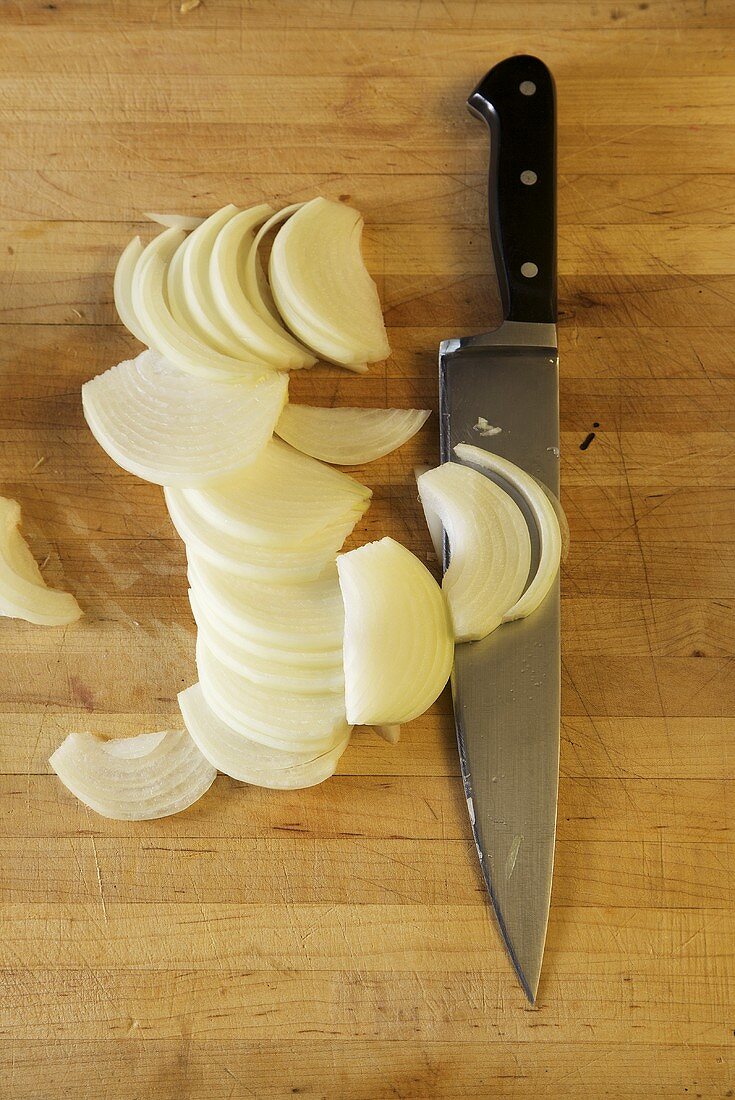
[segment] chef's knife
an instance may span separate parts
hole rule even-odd
[[[494,66],[468,99],[469,109],[490,127],[489,222],[504,319],[499,328],[483,335],[445,340],[440,347],[440,424],[443,461],[456,460],[453,449],[460,442],[475,444],[510,459],[559,495],[558,365],[556,331],[556,209],[555,100],[552,74],[538,58],[515,55]],[[529,1001],[535,1003],[546,936],[553,869],[558,777],[560,690],[559,588],[558,580],[540,608],[527,619],[503,625],[485,640],[457,645],[452,690],[461,766],[470,817],[482,869],[504,943]],[[532,573],[538,560],[538,539],[531,516],[527,513],[535,544]]]

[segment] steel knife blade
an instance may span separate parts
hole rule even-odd
[[[559,495],[558,364],[556,330],[556,138],[554,82],[548,69],[538,58],[515,55],[492,68],[469,97],[468,107],[490,127],[489,223],[504,319],[499,328],[483,335],[445,340],[439,348],[441,460],[456,460],[453,448],[461,442],[474,444],[510,459]],[[558,580],[540,608],[527,619],[505,624],[484,640],[457,645],[451,684],[462,777],[481,867],[504,944],[528,999],[535,1003],[543,957],[550,902],[555,840],[560,724],[560,602]],[[534,549],[531,576],[538,560],[538,535],[527,511]]]

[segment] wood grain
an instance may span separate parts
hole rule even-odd
[[[431,1098],[729,1096],[734,1092],[735,648],[735,85],[732,62],[735,9],[729,0],[478,0],[206,0],[186,14],[175,0],[11,0],[0,6],[0,464],[4,492],[21,500],[28,539],[50,582],[71,587],[87,611],[82,623],[61,631],[7,621],[0,632],[0,1093],[13,1099],[236,1100],[246,1097]],[[488,328],[498,317],[486,235],[486,140],[463,100],[489,65],[516,51],[537,52],[553,66],[559,91],[559,207],[562,481],[573,544],[563,571],[563,724],[557,860],[548,946],[538,1008],[530,1010],[516,987],[492,924],[470,837],[446,695],[391,748],[369,731],[358,731],[334,781],[299,794],[260,791],[222,778],[186,815],[138,826],[101,820],[77,804],[48,772],[48,753],[73,728],[122,736],[176,722],[176,692],[194,677],[182,551],[157,490],[117,470],[85,431],[79,400],[80,383],[138,348],[116,320],[110,278],[120,248],[134,232],[151,233],[145,209],[206,213],[225,202],[292,201],[318,193],[352,202],[366,214],[365,252],[383,296],[393,354],[364,379],[320,368],[293,379],[293,396],[317,403],[436,405],[436,344],[448,335]],[[354,542],[391,533],[433,563],[413,484],[413,466],[438,457],[434,423],[400,453],[358,471],[376,495]]]

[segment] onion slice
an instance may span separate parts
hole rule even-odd
[[[187,239],[181,247],[182,253],[181,271],[184,297],[190,314],[211,345],[226,354],[238,359],[253,359],[252,350],[234,336],[230,328],[222,321],[216,302],[210,279],[210,261],[214,243],[218,235],[239,212],[236,206],[229,204],[208,217]]]
[[[448,537],[450,549],[450,562],[443,579],[442,586],[450,609],[456,642],[482,639],[500,625],[506,612],[521,596],[528,578],[531,559],[531,541],[523,513],[508,493],[478,471],[456,463],[448,462],[418,477],[419,494],[427,515],[437,515]]]
[[[345,518],[322,529],[309,538],[286,547],[254,543],[224,531],[212,524],[194,509],[179,490],[165,487],[164,492],[170,516],[176,530],[186,545],[196,556],[225,571],[254,580],[270,583],[292,584],[316,579],[333,560],[357,522],[358,514],[350,509]]]
[[[277,749],[301,751],[328,752],[349,733],[350,727],[346,719],[343,696],[334,693],[310,694],[287,692],[255,683],[229,669],[219,661],[199,636],[197,640],[196,656],[199,679],[206,702],[218,717],[235,731],[250,739]]]
[[[135,315],[146,333],[146,343],[157,350],[173,364],[188,373],[223,380],[239,377],[261,378],[267,369],[261,364],[240,360],[217,351],[180,324],[174,317],[169,307],[166,288],[168,269],[175,253],[185,239],[184,231],[175,229],[166,229],[146,246],[137,262],[132,278],[132,302]]]
[[[506,610],[503,616],[503,623],[528,616],[540,606],[551,588],[559,571],[562,544],[560,525],[554,506],[543,487],[528,473],[508,460],[481,448],[465,444],[455,446],[455,453],[461,461],[489,470],[514,488],[522,495],[532,514],[538,530],[540,545],[540,560],[536,573],[528,587],[516,602]]]
[[[19,530],[21,519],[21,509],[16,501],[0,496],[0,615],[23,619],[34,624],[51,626],[66,625],[80,619],[82,612],[76,600],[71,594],[48,587],[30,550]]]
[[[194,230],[203,223],[204,218],[196,216],[189,216],[177,214],[168,214],[152,212],[144,212],[143,216],[149,220],[165,228],[173,228],[188,231]]]
[[[241,211],[224,224],[213,242],[209,263],[209,278],[214,304],[223,322],[251,353],[278,369],[287,370],[309,367],[316,362],[315,356],[300,344],[268,310],[258,275],[260,271],[254,230],[273,214],[272,208],[264,204]],[[247,292],[246,267],[252,266],[251,282],[256,296],[252,301]]]
[[[296,203],[283,208],[270,216],[260,227],[254,238],[253,243],[245,258],[243,273],[243,286],[249,301],[260,318],[275,332],[285,331],[269,285],[260,262],[260,247],[267,234],[303,207],[304,203]]]
[[[401,729],[400,725],[394,724],[388,725],[377,725],[373,727],[380,736],[390,744],[396,744],[399,742]]]
[[[353,208],[318,197],[307,203],[294,213],[276,235],[270,257],[269,274],[272,292],[280,314],[297,337],[323,357],[349,368],[361,370],[366,362],[384,360],[390,352],[377,288],[364,265],[360,244],[363,222],[361,215]]]
[[[276,427],[277,434],[288,443],[307,455],[326,462],[342,465],[357,465],[367,463],[384,456],[400,447],[419,431],[430,415],[430,410],[398,409],[380,409],[341,407],[323,408],[301,405],[288,404],[283,411]]]
[[[148,481],[164,485],[202,485],[237,471],[255,460],[269,441],[287,396],[288,380],[285,375],[269,371],[262,379],[226,382],[192,376],[179,371],[156,352],[147,350],[134,359],[121,363],[83,385],[82,400],[85,418],[98,443],[119,466]]]
[[[122,252],[116,267],[113,284],[114,301],[118,315],[123,324],[134,337],[147,346],[149,342],[148,337],[142,324],[135,313],[132,300],[132,290],[133,276],[138,262],[144,250],[140,237],[136,236],[129,243]]]
[[[86,732],[71,733],[54,752],[49,762],[64,786],[82,802],[100,815],[117,820],[149,820],[170,816],[188,808],[205,794],[216,778],[216,770],[203,755],[185,729],[136,735],[121,739],[107,740]]]
[[[371,491],[344,473],[331,468],[274,439],[266,447],[257,460],[238,474],[210,485],[205,489],[181,489],[184,499],[204,520],[228,534],[253,542],[276,547],[291,546],[314,536],[325,528],[344,521],[351,512],[356,520],[368,507]]]
[[[209,608],[205,608],[196,592],[190,589],[189,598],[198,630],[209,650],[225,665],[233,671],[256,683],[285,691],[319,694],[330,692],[344,693],[344,678],[340,650],[333,651],[333,662],[314,665],[303,659],[302,653],[285,650],[273,651],[266,656],[260,651],[261,643],[254,643],[245,635],[239,635]],[[279,659],[275,660],[270,655],[277,652]]]
[[[345,609],[344,658],[347,717],[350,724],[399,725],[420,715],[434,702],[446,684],[452,667],[454,646],[450,620],[441,589],[424,565],[407,549],[389,537],[338,556],[337,565]]]
[[[231,624],[234,630],[266,645],[296,652],[334,650],[340,646],[343,633],[344,613],[340,590],[335,569],[315,581],[290,585],[268,585],[224,572],[189,553],[189,577],[192,588],[200,601],[205,613],[211,608],[218,617]]]
[[[178,694],[178,701],[186,727],[199,749],[215,768],[237,780],[272,789],[298,789],[313,786],[322,782],[333,774],[350,738],[349,732],[337,741],[333,748],[320,753],[313,750],[299,751],[276,749],[251,740],[234,730],[217,716],[207,704],[199,683]]]

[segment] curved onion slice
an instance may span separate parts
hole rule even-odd
[[[304,203],[300,202],[285,207],[271,215],[265,223],[261,225],[246,256],[243,271],[243,284],[244,290],[257,315],[275,332],[287,331],[283,326],[269,285],[260,262],[259,248],[267,234],[303,207]]]
[[[122,253],[116,267],[113,285],[114,301],[119,318],[131,334],[143,344],[148,345],[149,341],[144,329],[135,312],[132,301],[132,285],[135,268],[144,250],[140,237],[138,236],[131,240]]]
[[[302,452],[317,459],[334,464],[353,465],[368,463],[393,451],[405,443],[418,432],[430,415],[430,410],[398,409],[380,409],[339,407],[325,408],[288,404],[283,411],[276,427],[277,434],[288,443]]]
[[[82,400],[85,418],[97,441],[117,464],[145,480],[164,485],[201,485],[234,472],[254,461],[269,441],[287,396],[288,378],[273,371],[255,383],[248,381],[223,382],[186,375],[149,349],[135,359],[121,363],[83,385]]]
[[[263,644],[296,652],[332,650],[340,646],[343,634],[344,614],[339,585],[335,569],[315,581],[289,585],[269,585],[228,574],[189,553],[189,576],[191,585],[206,613],[210,607],[217,616],[230,624],[235,630]]]
[[[215,768],[237,780],[272,789],[299,789],[319,784],[332,775],[351,738],[349,733],[340,739],[333,748],[325,752],[278,750],[254,741],[235,731],[214,714],[205,699],[199,683],[178,694],[178,699],[184,721],[191,736],[203,754]]]
[[[263,305],[267,321],[248,297],[245,287],[245,268],[254,244],[254,229],[274,213],[270,206],[260,205],[240,212],[226,222],[213,241],[209,263],[209,277],[214,304],[223,322],[251,353],[278,369],[287,370],[309,367],[316,362],[315,356],[300,345],[290,333],[270,315],[267,308]],[[254,277],[259,302],[264,301],[257,279],[258,266],[257,253],[253,253],[252,263],[256,272]]]
[[[187,236],[173,254],[167,267],[165,285],[167,305],[174,319],[179,326],[197,340],[207,344],[208,340],[207,333],[199,327],[195,318],[191,312],[184,293],[183,280],[183,264],[189,238]]]
[[[535,575],[521,597],[503,615],[504,623],[526,617],[539,607],[551,588],[559,570],[562,542],[559,520],[554,507],[546,492],[533,477],[512,462],[495,454],[471,445],[460,444],[455,447],[455,452],[460,460],[490,470],[515,488],[523,497],[532,513],[538,529],[540,544],[540,561]]]
[[[269,273],[272,292],[280,314],[297,337],[323,357],[353,369],[362,369],[364,364],[385,359],[390,352],[377,288],[365,266],[360,247],[363,219],[353,208],[318,197],[302,206],[277,233],[270,256]]]
[[[274,439],[266,447],[256,461],[238,474],[213,484],[204,489],[181,489],[182,495],[191,508],[212,525],[227,533],[261,545],[290,546],[312,537],[327,527],[346,520],[350,512],[357,518],[368,508],[371,491],[344,473],[330,468]]]
[[[337,667],[342,668],[342,648],[319,650],[302,650],[295,653],[293,649],[289,649],[257,639],[241,630],[233,621],[223,618],[210,606],[203,604],[200,597],[193,589],[189,589],[189,599],[195,619],[208,622],[234,651],[242,652],[266,663],[291,666],[296,658],[300,665],[310,669],[331,671]]]
[[[424,508],[424,513],[436,560],[441,564],[443,561],[443,553],[444,531],[439,517],[432,511]],[[420,476],[434,468],[434,467],[426,465],[414,466],[414,475],[417,482]]]
[[[264,365],[257,363],[249,363],[218,352],[183,327],[174,317],[168,305],[166,286],[168,267],[177,249],[185,239],[184,231],[168,228],[152,240],[144,249],[136,265],[132,282],[132,302],[135,315],[147,336],[146,342],[167,358],[171,363],[187,373],[224,380],[240,377],[261,378],[265,372]]]
[[[210,281],[210,260],[214,243],[219,233],[240,211],[230,203],[213,214],[192,233],[182,247],[183,253],[182,265],[183,293],[190,313],[200,330],[205,333],[208,341],[219,350],[238,359],[253,359],[252,351],[235,337],[229,327],[221,321]]]
[[[206,702],[218,717],[235,731],[253,740],[277,749],[302,751],[327,752],[349,733],[350,727],[346,720],[343,697],[335,693],[315,694],[292,693],[256,684],[228,668],[217,659],[199,636],[197,640],[196,655],[199,679]]]
[[[279,660],[253,651],[251,640],[237,634],[215,614],[203,606],[200,597],[190,589],[189,598],[197,627],[209,650],[227,667],[256,683],[287,691],[315,694],[334,692],[344,693],[344,677],[340,650],[330,651],[333,655],[333,663],[316,666],[303,660],[300,652],[277,650]]]
[[[451,613],[456,641],[461,642],[481,639],[500,626],[505,613],[519,598],[527,582],[531,560],[531,542],[525,518],[515,501],[501,488],[478,471],[455,463],[448,462],[420,476],[417,483],[425,513],[437,515],[448,537],[450,549],[450,563],[444,575],[442,585]]]
[[[347,716],[352,724],[397,725],[412,720],[428,708],[444,688],[452,667],[454,647],[450,620],[440,587],[426,568],[409,550],[389,537],[337,557],[337,565],[345,609],[344,657]]]
[[[357,513],[350,511],[345,520],[325,528],[310,538],[287,547],[263,546],[225,532],[211,524],[194,509],[178,490],[165,488],[164,492],[169,513],[174,526],[187,547],[200,558],[225,571],[254,580],[284,584],[292,584],[316,579],[333,560],[357,521]]]
[[[165,228],[173,228],[187,231],[191,231],[197,228],[205,220],[201,217],[195,216],[188,216],[177,214],[165,214],[153,212],[144,212],[143,216],[153,222]]]
[[[54,752],[49,762],[61,781],[79,800],[102,816],[118,820],[149,820],[172,815],[189,807],[205,794],[216,778],[216,770],[203,755],[185,729],[142,734],[122,739],[106,740],[89,733],[71,733]]]
[[[80,619],[82,612],[76,600],[71,594],[48,587],[30,550],[19,530],[21,511],[19,504],[13,500],[0,497],[0,615],[23,619],[34,624],[51,626],[66,625]]]

